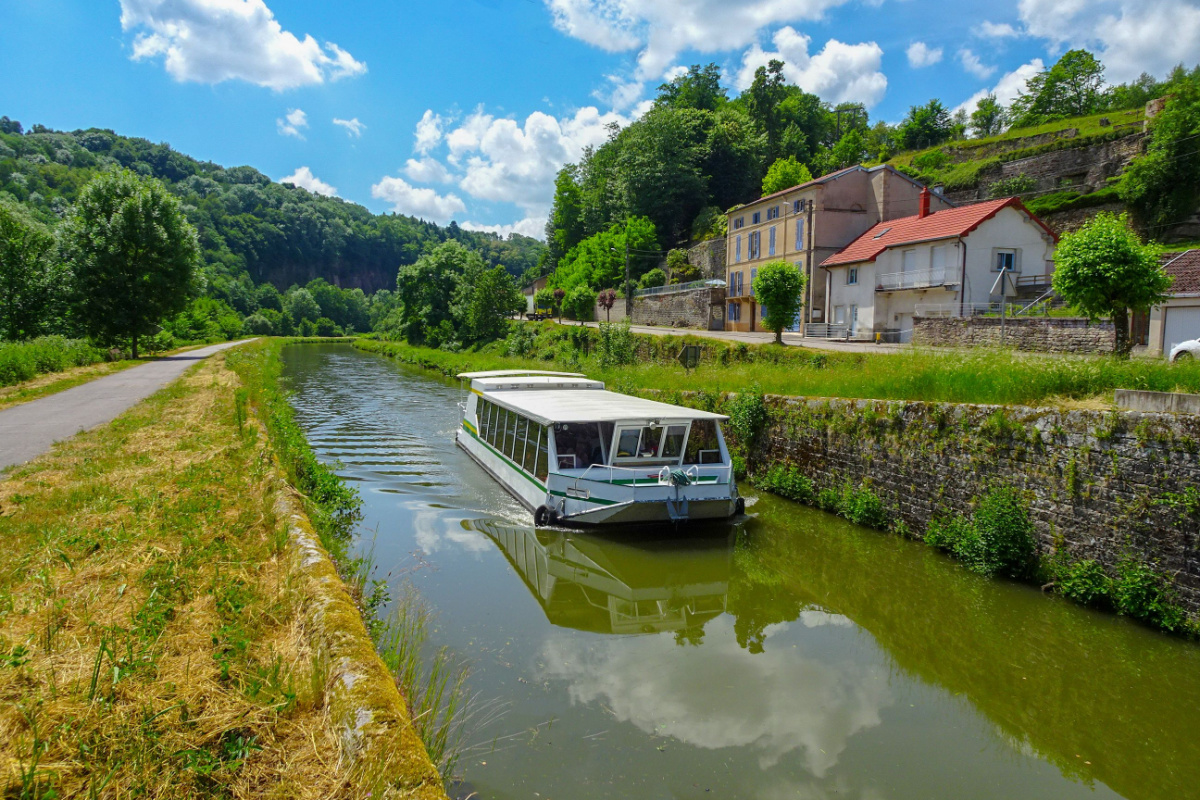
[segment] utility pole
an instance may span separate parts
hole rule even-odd
[[[630,267],[629,253],[628,230],[626,230],[625,245],[625,283],[626,305],[626,316],[630,323],[632,323],[632,287]]]

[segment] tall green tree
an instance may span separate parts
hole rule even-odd
[[[949,140],[952,135],[953,120],[949,112],[939,100],[933,99],[924,105],[911,107],[905,119],[900,126],[900,138],[905,149],[920,149],[934,146]]]
[[[1135,158],[1123,174],[1119,188],[1120,197],[1131,207],[1137,220],[1160,236],[1170,227],[1188,218],[1200,203],[1200,79],[1180,83],[1163,111],[1151,121],[1149,139],[1144,154]]]
[[[1005,112],[994,93],[988,93],[977,102],[975,110],[970,114],[970,128],[976,138],[983,138],[997,135],[1002,132],[1005,121]]]
[[[753,285],[756,300],[765,310],[763,326],[775,332],[775,343],[782,344],[782,331],[793,324],[802,306],[803,294],[807,278],[796,266],[785,261],[768,262],[758,269]]]
[[[808,168],[797,161],[794,157],[790,156],[785,159],[779,159],[769,168],[762,182],[762,192],[764,196],[811,181],[812,177]]]
[[[1054,65],[1029,79],[1024,90],[1013,102],[1009,115],[1014,127],[1029,127],[1048,121],[1097,113],[1103,106],[1103,66],[1088,50],[1076,49],[1066,52]]]
[[[1110,318],[1115,328],[1115,355],[1128,359],[1132,346],[1129,324],[1130,311],[1145,311],[1164,300],[1172,280],[1161,266],[1158,246],[1144,244],[1128,225],[1126,215],[1101,213],[1075,232],[1064,234],[1055,254],[1054,290],[1065,300],[1091,319]]]
[[[451,240],[443,243],[411,265],[402,266],[398,271],[396,295],[400,303],[398,332],[411,343],[423,344],[430,340],[440,341],[448,329],[452,334],[454,329],[453,312],[454,300],[462,276],[467,273],[478,275],[484,271],[484,262],[479,254],[468,249],[460,242]]]
[[[50,231],[38,222],[20,205],[0,195],[0,339],[25,339],[60,330],[63,316],[67,277],[61,263],[54,256],[54,239]]]
[[[466,344],[482,343],[501,338],[507,334],[509,318],[525,309],[525,300],[512,276],[501,266],[488,269],[481,260],[467,259],[460,279],[454,293],[453,315],[459,340]]]
[[[196,232],[184,215],[179,201],[158,180],[142,178],[129,171],[105,173],[86,186],[64,224],[63,242],[74,273],[75,304],[79,318],[86,330],[103,339],[129,338],[134,358],[138,355],[138,338],[153,333],[160,322],[184,309],[190,297],[196,292],[200,251]]]
[[[727,91],[720,85],[721,75],[720,67],[713,63],[702,66],[693,64],[687,72],[658,87],[658,94],[654,102],[655,106],[664,106],[672,108],[688,108],[715,111],[727,101]]]

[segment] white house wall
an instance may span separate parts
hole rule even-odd
[[[993,270],[996,249],[1016,250],[1017,275],[1041,275],[1049,271],[1046,262],[1053,256],[1053,247],[1045,230],[1016,209],[1005,208],[962,239],[947,239],[890,248],[879,255],[877,261],[830,267],[830,322],[837,322],[838,307],[846,309],[847,316],[852,305],[858,305],[856,336],[869,339],[875,331],[908,328],[918,306],[938,306],[955,313],[964,298],[966,304],[986,304],[994,300],[990,293],[999,273]],[[917,273],[932,269],[934,248],[945,248],[945,285],[919,289],[876,290],[881,278],[903,272],[904,251],[915,251],[913,271]],[[847,273],[856,265],[858,269],[858,284],[847,285]],[[966,278],[963,282],[963,244],[966,248]],[[965,293],[960,295],[960,283],[964,283]]]

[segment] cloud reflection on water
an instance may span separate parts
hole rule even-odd
[[[572,704],[604,703],[618,720],[630,722],[645,733],[672,737],[698,748],[751,747],[757,752],[760,768],[769,769],[790,753],[797,752],[805,769],[816,778],[823,778],[836,764],[852,735],[880,725],[880,711],[894,703],[884,667],[850,661],[826,662],[788,647],[752,654],[737,645],[730,617],[722,617],[707,624],[703,657],[691,657],[690,648],[679,648],[669,636],[657,636],[593,639],[552,631],[541,649],[542,679],[566,680]],[[830,622],[813,618],[805,626]]]

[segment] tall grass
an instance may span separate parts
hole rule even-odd
[[[73,340],[58,336],[47,336],[23,342],[0,342],[0,386],[7,386],[31,379],[41,374],[59,372],[73,367],[84,366],[106,360],[107,352],[82,340]]]
[[[621,391],[647,390],[737,392],[756,385],[763,393],[795,396],[909,400],[988,404],[1034,405],[1104,396],[1118,388],[1163,391],[1200,392],[1200,362],[1167,363],[1156,359],[1123,360],[1093,356],[1044,356],[994,350],[954,351],[907,350],[900,353],[837,353],[771,345],[728,344],[695,338],[638,336],[636,364],[604,366],[599,347],[590,347],[587,357],[577,348],[568,361],[560,356],[564,342],[554,343],[554,338],[567,335],[545,329],[531,342],[524,332],[519,356],[503,340],[476,352],[452,353],[393,342],[359,340],[355,346],[450,375],[467,370],[544,367],[551,365],[575,367]],[[673,358],[685,342],[702,345],[700,368],[686,372]]]

